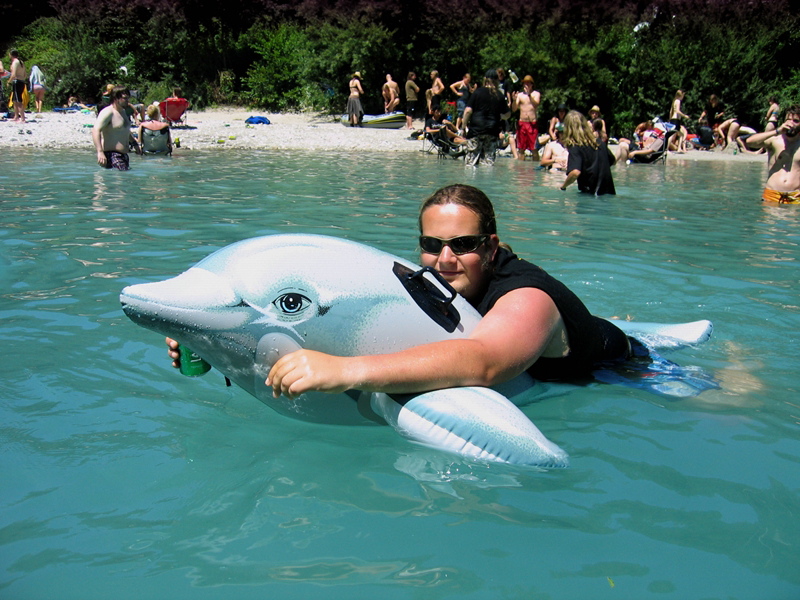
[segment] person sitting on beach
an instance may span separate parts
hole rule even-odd
[[[384,113],[390,113],[395,111],[400,102],[400,90],[398,84],[394,82],[391,74],[386,74],[386,81],[382,87],[382,95],[384,99]]]
[[[557,108],[555,115],[551,119],[549,125],[548,132],[551,140],[556,139],[556,126],[560,124],[563,126],[563,122],[569,109],[568,109],[567,105],[562,103]]]
[[[547,142],[544,147],[540,162],[540,166],[546,168],[558,171],[566,171],[568,158],[569,154],[567,149],[562,144],[560,138],[563,131],[563,125],[556,125],[556,138]]]
[[[768,177],[762,197],[762,201],[796,204],[800,203],[800,105],[792,105],[787,111],[786,119],[777,129],[751,135],[746,142],[749,148],[766,148],[768,155]]]
[[[126,109],[129,98],[129,90],[123,86],[115,86],[111,92],[112,104],[100,110],[92,132],[92,138],[97,154],[97,160],[98,164],[108,169],[129,170],[129,147],[133,145],[137,153],[141,155],[141,148],[138,142],[131,133],[131,121]]]
[[[187,108],[191,108],[191,102],[184,98],[182,88],[178,87],[174,87],[173,92],[169,99],[184,100],[187,104]]]
[[[411,393],[458,386],[490,386],[509,380],[526,371],[538,380],[585,380],[598,365],[624,361],[631,356],[631,341],[621,330],[608,321],[592,315],[582,301],[569,288],[537,266],[519,258],[498,237],[494,209],[488,197],[479,189],[468,185],[456,184],[439,189],[422,204],[419,215],[420,263],[434,269],[484,317],[469,337],[421,345],[397,352],[368,356],[336,356],[304,349],[282,356],[272,367],[265,382],[276,396],[295,397],[311,390],[334,392],[355,389],[374,392]],[[178,342],[167,337],[168,353],[176,367],[180,367]]]
[[[591,125],[581,113],[573,110],[568,113],[564,119],[563,144],[568,150],[567,178],[560,189],[564,192],[573,183],[577,182],[578,187],[581,192],[597,195],[616,194],[610,167],[613,163],[614,158],[609,152],[606,143],[596,137]]]
[[[92,106],[82,103],[78,97],[74,96],[69,96],[67,104],[64,105],[64,108],[78,108],[82,110],[90,110],[96,112],[96,107]]]
[[[141,147],[142,153],[153,154],[171,154],[172,150],[172,145],[171,132],[168,123],[162,122],[159,109],[155,104],[148,106],[146,113],[146,118],[140,125],[138,129],[138,139]]]
[[[465,139],[458,135],[457,131],[452,122],[448,120],[441,112],[441,107],[434,107],[433,113],[426,118],[425,128],[425,132],[431,136],[437,137],[443,141],[461,145],[466,143]]]
[[[648,120],[638,125],[635,132],[633,142],[624,138],[620,139],[616,154],[617,161],[632,160],[636,160],[640,158],[644,158],[663,149],[664,145],[664,131],[657,129],[654,125],[653,121]]]
[[[519,111],[519,119],[517,124],[516,141],[519,159],[524,160],[526,152],[530,152],[533,160],[538,160],[537,140],[538,141],[537,113],[541,98],[540,92],[534,90],[534,78],[530,75],[525,75],[522,80],[523,90],[519,92],[512,92],[511,113]]]
[[[112,93],[116,85],[109,83],[101,93],[100,101],[99,106],[101,110],[106,107],[111,105],[112,101]]]

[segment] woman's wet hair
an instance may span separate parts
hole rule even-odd
[[[566,147],[571,146],[589,146],[595,148],[598,146],[592,127],[582,113],[573,110],[568,112],[563,121],[564,129],[562,140],[562,144]]]
[[[435,192],[422,203],[419,215],[419,229],[422,233],[422,215],[429,207],[437,205],[456,204],[467,208],[476,214],[479,218],[480,233],[487,234],[496,234],[497,230],[494,209],[491,202],[484,192],[475,187],[462,184],[455,184],[441,188]]]

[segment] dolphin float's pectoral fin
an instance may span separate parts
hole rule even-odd
[[[568,456],[564,451],[545,437],[541,432],[518,408],[502,395],[487,388],[466,387],[439,390],[408,396],[394,396],[378,393],[372,395],[371,408],[404,437],[438,449],[481,460],[552,468],[568,466]]]

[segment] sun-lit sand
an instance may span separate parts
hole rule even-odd
[[[351,128],[342,125],[337,117],[310,113],[272,113],[234,108],[219,108],[188,112],[187,126],[178,126],[173,129],[173,139],[180,140],[180,151],[215,149],[219,150],[232,149],[331,151],[415,152],[421,149],[422,141],[409,139],[410,131],[405,129],[383,129]],[[28,113],[26,123],[16,123],[10,120],[0,122],[0,147],[73,148],[85,148],[89,153],[93,152],[91,132],[95,119],[94,114],[53,112]],[[767,161],[764,155],[692,150],[684,154],[670,153],[670,161]],[[246,125],[245,120],[250,116],[265,116],[271,121],[270,125]],[[415,129],[421,129],[424,123],[419,119],[414,122]]]

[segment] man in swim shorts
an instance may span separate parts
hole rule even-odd
[[[785,204],[800,204],[800,105],[796,104],[787,109],[786,120],[776,129],[754,134],[748,137],[745,143],[748,147],[753,149],[766,148],[768,152],[768,177],[762,197],[763,201]]]
[[[129,101],[129,91],[124,86],[115,86],[111,93],[111,104],[100,111],[92,132],[92,138],[97,154],[97,160],[98,164],[108,169],[129,170],[129,163],[128,150],[132,143],[137,153],[141,154],[141,148],[131,131],[131,121],[126,109]]]
[[[10,74],[11,98],[13,102],[14,112],[14,122],[26,122],[23,100],[26,87],[26,70],[23,63],[19,58],[19,53],[15,50],[10,50],[9,55],[12,60],[10,70]]]
[[[519,109],[520,115],[517,127],[516,143],[518,152],[518,158],[524,161],[526,149],[530,151],[535,161],[537,157],[537,150],[536,146],[538,137],[537,118],[537,111],[540,101],[540,92],[533,90],[534,80],[531,75],[526,75],[523,79],[523,91],[512,93],[512,113]]]

